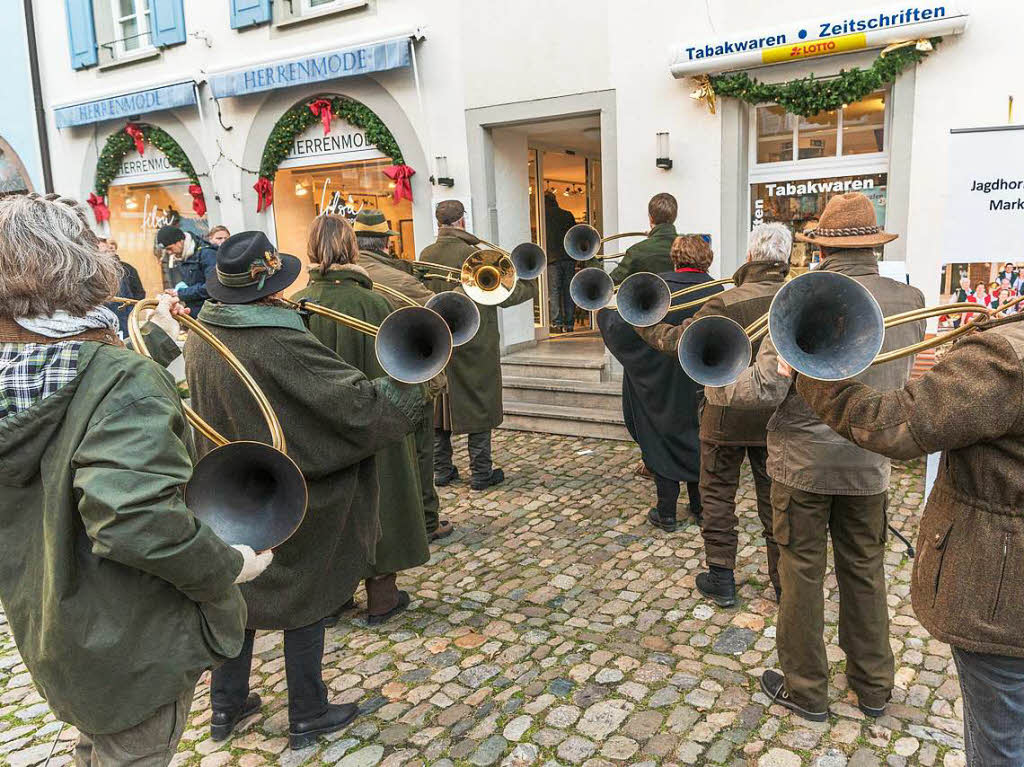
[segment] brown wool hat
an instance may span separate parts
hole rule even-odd
[[[827,203],[819,218],[817,227],[794,235],[797,241],[812,243],[831,248],[864,248],[883,245],[896,239],[898,235],[886,232],[878,226],[874,208],[870,200],[863,193],[851,192],[834,196]]]

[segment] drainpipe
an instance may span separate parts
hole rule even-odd
[[[46,122],[46,115],[42,97],[40,76],[32,0],[24,0],[24,12],[27,35],[27,41],[38,139],[44,186],[46,193],[53,192],[53,179]]]

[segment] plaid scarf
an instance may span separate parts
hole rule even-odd
[[[74,379],[78,372],[78,360],[82,341],[69,341],[50,344],[26,344],[0,343],[0,420],[30,408],[43,399],[55,393]]]

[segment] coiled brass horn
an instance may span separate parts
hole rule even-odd
[[[459,274],[458,280],[467,296],[477,303],[484,305],[497,305],[509,298],[517,283],[516,269],[510,256],[499,250],[482,249],[478,250],[467,258],[459,268],[433,262],[423,261],[414,261],[414,267],[437,270],[447,274],[437,275],[425,275],[456,281],[452,275]]]
[[[283,429],[267,398],[251,375],[229,349],[201,323],[186,315],[178,315],[175,319],[212,346],[236,373],[255,400],[270,432],[272,445],[254,441],[230,442],[192,409],[183,403],[184,412],[196,430],[217,446],[195,464],[192,475],[185,488],[185,502],[189,509],[220,538],[230,545],[244,544],[259,552],[280,546],[297,530],[305,515],[307,503],[306,483],[297,465],[287,456]],[[158,308],[157,299],[147,299],[138,302],[129,317],[128,328],[134,349],[151,358],[139,320],[140,311]]]
[[[444,369],[450,359],[453,345],[452,334],[440,315],[428,308],[417,306],[404,307],[391,312],[378,326],[360,319],[303,299],[298,302],[287,301],[294,309],[318,315],[375,338],[375,351],[378,362],[390,377],[401,382],[413,384],[423,383],[433,378]]]
[[[627,232],[619,233],[602,238],[597,229],[590,225],[581,223],[573,226],[566,233],[563,240],[563,246],[567,254],[573,259],[579,261],[586,261],[596,258],[618,259],[622,255],[608,256],[598,256],[601,246],[606,242],[625,237],[647,237],[649,232]]]

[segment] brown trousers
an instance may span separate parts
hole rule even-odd
[[[814,712],[828,709],[828,664],[824,639],[824,587],[828,537],[831,533],[840,600],[839,623],[839,645],[847,655],[846,672],[851,687],[865,706],[882,707],[888,699],[894,684],[894,658],[889,642],[889,622],[884,566],[887,493],[859,497],[820,495],[791,488],[776,481],[773,485],[774,533],[780,554],[779,571],[782,584],[782,596],[777,625],[778,655],[790,697],[799,705]]]
[[[755,446],[724,446],[701,441],[700,493],[703,505],[702,533],[707,564],[735,570],[738,542],[737,528],[739,522],[736,512],[736,496],[740,482],[740,471],[745,455],[749,460],[754,480],[758,516],[762,524],[766,545],[769,577],[774,587],[779,587],[778,564],[778,549],[773,536],[773,515],[771,501],[771,481],[766,472],[767,448]]]
[[[194,685],[183,692],[177,699],[166,704],[141,723],[116,733],[100,735],[90,735],[81,731],[74,754],[74,767],[166,767],[174,756],[187,723],[195,689]]]

